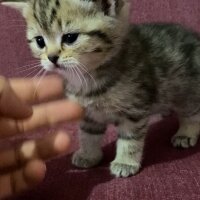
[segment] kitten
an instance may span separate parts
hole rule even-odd
[[[196,145],[200,131],[200,39],[197,34],[187,30],[178,25],[170,24],[154,24],[130,25],[128,21],[128,10],[129,2],[124,0],[32,0],[27,2],[9,3],[4,4],[19,10],[25,18],[27,23],[27,36],[30,47],[35,57],[40,58],[44,69],[59,72],[67,79],[66,92],[68,98],[77,101],[85,107],[87,113],[80,125],[80,149],[74,153],[72,160],[73,164],[82,168],[88,168],[97,165],[102,159],[101,140],[108,123],[114,123],[118,129],[118,135],[116,156],[110,167],[111,173],[118,177],[127,177],[135,174],[140,170],[146,133],[147,133],[149,116],[153,113],[158,113],[172,109],[177,112],[180,120],[180,128],[172,139],[172,144],[176,147],[187,148]]]

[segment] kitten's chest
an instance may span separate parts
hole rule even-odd
[[[91,113],[94,117],[95,119],[96,117],[101,121],[109,121],[111,122],[116,120],[116,114],[115,110],[111,104],[111,103],[107,98],[102,96],[103,97],[97,98],[89,98],[82,96],[78,96],[74,94],[67,94],[67,98],[72,101],[75,102],[76,102],[82,106]]]

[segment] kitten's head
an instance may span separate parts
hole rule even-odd
[[[34,56],[41,59],[41,62],[45,69],[50,70],[58,69],[60,70],[78,65],[80,64],[85,66],[89,71],[96,68],[109,59],[116,53],[122,39],[126,32],[128,17],[128,4],[127,0],[30,0],[26,2],[6,2],[2,4],[15,8],[20,11],[24,17],[27,23],[27,39]]]

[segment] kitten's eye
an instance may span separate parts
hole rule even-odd
[[[79,33],[69,33],[64,35],[63,35],[62,39],[62,43],[70,44],[74,43],[77,39],[79,35]]]
[[[42,49],[45,47],[45,42],[43,37],[42,36],[38,36],[35,38],[38,46]]]

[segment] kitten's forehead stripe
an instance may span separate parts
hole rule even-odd
[[[59,0],[56,0],[56,7],[59,8],[60,7],[60,3]]]
[[[45,1],[35,0],[33,4],[34,14],[34,16],[37,21],[41,27],[42,28],[45,30],[49,29],[48,28],[47,21],[47,17],[45,12],[44,9],[45,8],[48,6],[49,2],[50,1],[43,0]]]
[[[109,1],[102,1],[102,7],[104,11],[104,12],[107,16],[109,13],[110,6],[112,6],[107,2]]]
[[[51,34],[52,29],[52,25],[56,23],[58,28],[62,29],[62,22],[60,17],[58,20],[58,16],[61,8],[61,1],[59,0],[33,0],[33,13],[34,17],[40,26],[47,34]],[[107,43],[111,44],[112,42],[108,35],[100,31],[92,31],[87,34],[93,37],[94,36],[95,36],[99,38],[106,43]],[[97,11],[94,9],[90,9],[86,11],[85,9],[80,9],[79,12],[85,16],[92,19],[95,15]],[[102,2],[104,3],[102,3],[106,10],[109,6],[108,3]],[[65,26],[70,26],[68,25],[73,22],[69,21],[65,21]]]
[[[40,22],[37,16],[36,12],[35,11],[33,15],[35,19],[40,25]]]
[[[37,11],[36,6],[36,0],[34,0],[33,5],[33,15],[37,22],[40,24],[40,22],[38,18],[36,12],[37,14],[36,9]]]
[[[60,1],[58,0],[54,1],[56,0],[34,0],[33,5],[33,7],[34,17],[39,24],[41,28],[45,30],[48,33],[50,33],[51,27],[53,23],[56,19],[57,15],[57,9],[61,8],[60,7]],[[58,24],[59,27],[61,27],[61,21],[59,21]]]
[[[71,23],[72,22],[68,20],[67,22],[66,20],[66,26],[70,25]]]
[[[62,28],[62,23],[61,19],[57,19],[57,22],[60,29]]]
[[[55,8],[53,8],[51,12],[50,21],[50,25],[53,23],[57,16],[57,12]]]

